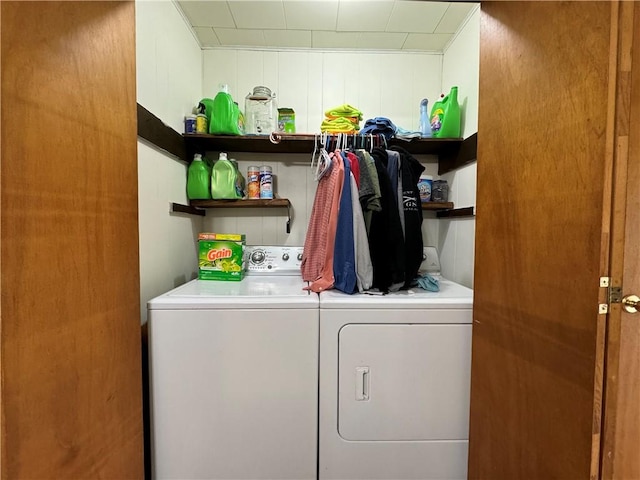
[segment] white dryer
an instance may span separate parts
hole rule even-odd
[[[348,295],[335,291],[322,292],[320,296],[320,406],[319,429],[319,479],[375,479],[399,480],[412,479],[467,479],[467,466],[472,314],[472,290],[441,278],[439,292],[428,292],[419,288],[380,296],[362,294]],[[436,248],[427,246],[424,264],[433,275],[440,273]]]
[[[299,269],[302,248],[286,247],[246,247],[247,276],[240,282],[206,281],[194,280],[148,302],[150,384],[153,479],[282,479],[309,480],[317,478],[318,328],[319,313],[318,296],[304,291]]]

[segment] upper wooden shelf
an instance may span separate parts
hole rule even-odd
[[[313,153],[314,145],[320,135],[306,134],[285,134],[279,135],[279,143],[274,143],[265,135],[228,136],[224,135],[192,134],[183,134],[188,150],[201,152],[208,151],[253,152],[276,153]],[[462,143],[463,139],[413,139],[409,142],[396,139],[391,139],[387,144],[401,147],[413,154],[432,154],[437,155],[457,151]]]
[[[210,151],[279,153],[305,153],[311,155],[317,135],[311,134],[280,134],[278,143],[272,143],[268,136],[234,136],[199,134],[180,134],[166,125],[158,118],[138,103],[138,135],[147,141],[173,155],[188,162],[192,161],[194,153],[202,153]],[[408,142],[392,138],[387,144],[401,147],[413,154],[432,154],[438,157],[438,174],[440,175],[457,169],[476,160],[477,133],[465,139],[414,139]]]

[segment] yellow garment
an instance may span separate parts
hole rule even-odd
[[[345,118],[339,117],[335,119],[331,120],[325,119],[322,123],[320,128],[322,132],[343,133],[352,133],[356,132],[360,130],[360,126],[356,123],[353,123]]]
[[[357,117],[358,121],[362,120],[362,112],[356,108],[348,104],[344,104],[337,107],[332,108],[324,112],[328,118],[345,117]]]

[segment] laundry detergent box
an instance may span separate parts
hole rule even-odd
[[[198,237],[199,249],[199,279],[206,280],[240,281],[244,277],[245,267],[243,260],[244,256],[245,238],[245,234],[200,233]]]

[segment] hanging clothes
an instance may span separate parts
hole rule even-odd
[[[371,216],[374,211],[380,211],[382,207],[380,202],[381,196],[379,181],[374,161],[370,154],[366,150],[360,149],[356,151],[361,169],[361,183],[359,191],[359,197],[363,213],[367,235],[369,235],[371,222]]]
[[[418,276],[418,271],[422,262],[423,252],[422,225],[423,217],[419,192],[417,184],[424,168],[410,153],[400,147],[393,146],[389,148],[400,155],[400,175],[402,182],[402,205],[404,225],[405,269],[405,283],[404,288],[409,288]]]
[[[378,147],[369,152],[362,150],[353,151],[336,149],[328,156],[323,147],[324,157],[331,160],[329,167],[322,169],[323,175],[317,175],[319,180],[306,238],[301,270],[304,280],[311,282],[309,289],[317,293],[333,287],[347,294],[374,289],[384,292],[395,291],[415,285],[422,258],[422,212],[418,188],[419,176],[425,169],[413,156],[400,147],[383,148]],[[335,144],[343,147],[349,137],[339,136]]]
[[[372,287],[373,279],[373,266],[371,261],[369,244],[362,210],[358,195],[358,189],[355,177],[352,172],[351,179],[351,185],[353,216],[353,230],[355,254],[355,259],[357,286],[358,291],[361,292],[368,290]]]
[[[332,287],[334,283],[333,264],[336,231],[338,218],[339,203],[344,182],[344,166],[340,155],[329,154],[332,161],[329,172],[321,177],[318,183],[310,220],[306,235],[301,266],[302,280],[312,282],[307,288],[317,293]]]
[[[387,169],[388,157],[385,149],[373,149],[372,155],[376,168],[381,194],[381,211],[372,213],[369,237],[370,253],[373,266],[373,287],[383,292],[396,291],[405,284],[405,262],[404,239],[397,204],[397,192],[392,186]]]
[[[335,240],[334,259],[334,263],[333,267],[335,280],[334,287],[344,293],[351,294],[355,292],[357,280],[356,275],[355,257],[353,215],[351,192],[351,171],[350,162],[345,151],[336,150],[334,155],[342,157],[344,169],[343,186],[339,205],[338,220]]]

